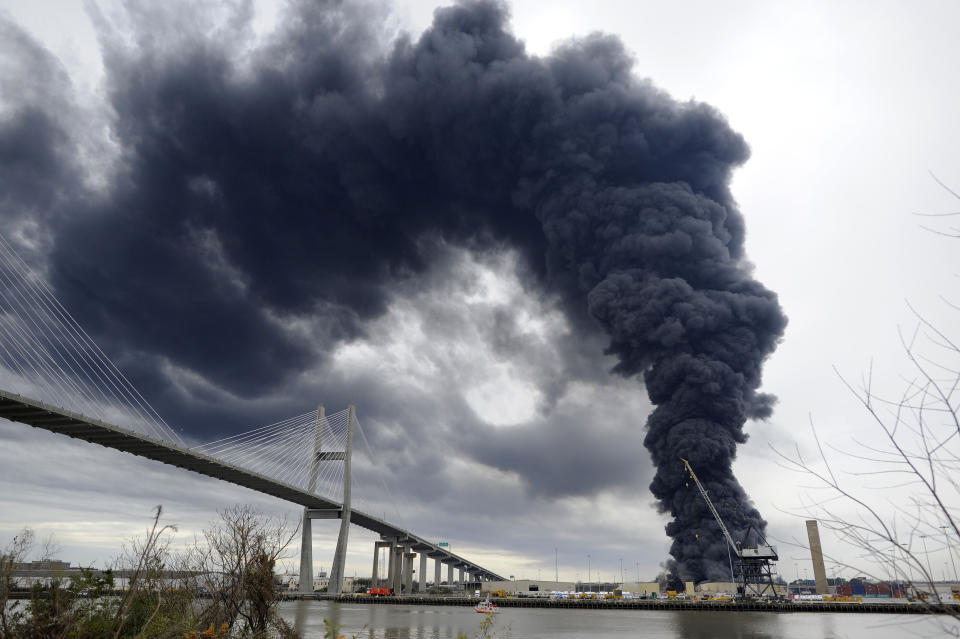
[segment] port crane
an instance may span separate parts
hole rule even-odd
[[[759,530],[751,524],[741,541],[736,543],[712,502],[707,492],[688,461],[681,457],[682,461],[719,526],[736,559],[734,579],[740,596],[752,595],[761,596],[768,593],[776,595],[772,577],[774,564],[778,559],[776,548],[768,544]],[[752,529],[760,542],[756,545],[744,545]]]

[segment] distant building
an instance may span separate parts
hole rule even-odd
[[[325,573],[321,572],[318,576],[314,577],[313,584],[313,591],[319,591],[326,589],[329,584],[329,579]],[[299,590],[299,575],[284,575],[282,579],[285,588],[291,590]],[[344,577],[343,592],[353,592],[354,588],[354,577]]]
[[[15,564],[13,568],[14,572],[23,571],[64,571],[71,570],[69,562],[65,562],[60,560],[48,559]],[[79,570],[79,567],[72,570]]]
[[[481,592],[486,593],[501,590],[511,595],[535,595],[539,593],[549,593],[555,591],[565,591],[574,590],[576,585],[575,582],[569,582],[542,580],[522,580],[496,581],[489,581],[479,582]]]
[[[666,585],[662,585],[657,582],[629,582],[623,584],[622,589],[624,592],[628,592],[640,595],[649,595],[667,591]],[[693,582],[684,582],[685,588],[685,593],[691,594],[695,591]]]
[[[54,579],[58,579],[68,584],[73,576],[78,576],[83,569],[79,567],[71,567],[69,562],[50,559],[44,560],[18,563],[13,566],[12,575],[15,586],[19,588],[29,588],[35,585],[49,585]]]

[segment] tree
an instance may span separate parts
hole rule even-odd
[[[857,549],[862,560],[855,563],[828,556],[836,564],[877,580],[894,580],[908,584],[908,589],[927,604],[931,611],[952,616],[954,623],[960,622],[960,610],[946,604],[936,595],[934,571],[929,561],[930,551],[946,550],[954,562],[953,548],[960,548],[960,339],[955,333],[957,322],[934,323],[908,304],[916,320],[910,331],[897,331],[910,368],[899,394],[892,397],[874,390],[872,368],[858,385],[837,374],[865,412],[877,436],[868,442],[855,442],[854,449],[840,449],[824,443],[811,421],[811,431],[817,454],[815,458],[804,458],[798,446],[791,455],[775,449],[787,467],[811,477],[820,491],[800,508],[804,516],[817,519],[821,525],[835,532],[840,539]],[[863,480],[887,480],[880,493],[864,488]],[[856,472],[839,472],[840,461],[868,467]],[[951,229],[936,233],[960,239],[960,229]],[[960,311],[960,307],[944,299],[949,312]],[[960,195],[947,189],[958,200]]]
[[[34,543],[34,533],[30,528],[25,528],[17,534],[0,554],[0,636],[6,637],[11,636],[11,627],[18,615],[19,602],[9,603],[11,595],[15,588],[14,572],[17,566],[24,562]]]
[[[224,639],[279,637],[295,638],[296,633],[277,616],[274,579],[274,566],[298,531],[287,527],[284,521],[266,517],[247,507],[236,507],[221,512],[218,520],[192,545],[177,553],[171,549],[176,526],[161,524],[162,507],[158,506],[146,535],[129,541],[112,569],[101,572],[85,569],[70,578],[54,577],[46,583],[33,583],[28,600],[9,601],[14,588],[13,572],[34,550],[34,534],[27,528],[0,553],[0,639],[47,639],[51,638],[92,639],[128,637],[170,639],[209,637]],[[122,591],[115,590],[115,575],[124,579]],[[46,560],[52,555],[49,542],[40,555]],[[210,599],[198,598],[202,587],[211,595]]]
[[[132,540],[124,550],[125,563],[133,568],[129,570],[128,585],[116,608],[110,628],[114,639],[119,639],[128,625],[139,630],[145,629],[151,625],[163,608],[167,608],[165,616],[170,616],[173,601],[171,597],[176,589],[166,588],[164,581],[164,571],[169,553],[170,537],[177,529],[172,525],[159,525],[163,507],[159,505],[155,508],[155,513],[152,525],[145,538]],[[183,612],[182,604],[176,612]]]
[[[284,622],[276,615],[275,603],[274,569],[278,560],[284,558],[289,545],[299,532],[298,526],[290,527],[284,519],[267,518],[248,506],[236,506],[221,512],[218,524],[204,531],[197,548],[200,569],[204,576],[204,586],[211,595],[212,601],[200,615],[201,625],[221,626],[225,624],[244,636],[259,637],[265,636],[272,630],[290,632]]]

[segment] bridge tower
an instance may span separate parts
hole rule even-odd
[[[349,404],[344,460],[343,506],[340,516],[341,521],[337,544],[328,583],[328,594],[340,594],[343,586],[345,560],[351,517],[351,463],[355,417],[355,405]]]
[[[355,406],[350,404],[348,414],[346,443],[344,452],[326,452],[322,450],[322,434],[326,421],[325,409],[323,405],[318,407],[313,452],[307,492],[315,493],[320,461],[344,461],[343,507],[339,510],[312,510],[305,507],[303,511],[299,593],[313,593],[312,524],[312,519],[330,519],[339,517],[341,522],[335,554],[328,581],[328,593],[340,594],[343,585],[344,567],[351,515],[351,463],[355,414]]]
[[[312,521],[308,507],[304,507],[301,530],[302,534],[301,543],[301,556],[299,578],[299,593],[313,593],[312,529]],[[317,419],[315,427],[313,454],[311,458],[311,467],[308,482],[308,492],[313,493],[316,489],[322,445],[322,428],[326,421],[325,407],[321,404],[317,410]]]

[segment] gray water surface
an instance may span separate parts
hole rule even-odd
[[[488,637],[500,639],[550,639],[650,637],[673,639],[880,639],[957,636],[959,625],[946,619],[915,615],[892,615],[845,613],[772,613],[750,612],[611,610],[520,608],[505,608],[498,612]],[[324,638],[324,617],[340,626],[340,633],[347,638],[378,639],[456,639],[458,632],[463,632],[470,638],[479,637],[479,626],[484,617],[468,607],[444,606],[368,605],[322,601],[282,602],[280,608],[281,616],[297,627],[306,639]]]

